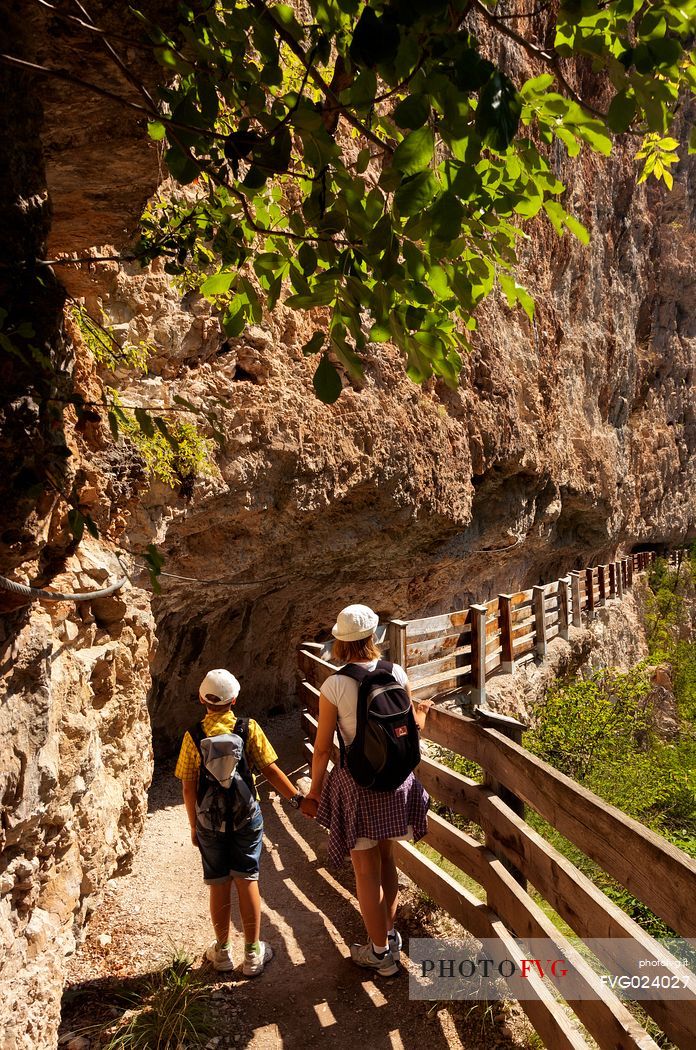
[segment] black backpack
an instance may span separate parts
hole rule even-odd
[[[233,730],[228,733],[207,736],[202,720],[188,730],[198,750],[201,759],[197,786],[196,815],[197,826],[206,830],[221,833],[238,830],[247,825],[259,809],[252,772],[246,757],[246,743],[248,731],[248,719],[237,719]]]
[[[357,719],[356,734],[353,742],[347,748],[338,732],[341,755],[341,766],[346,767],[358,785],[377,791],[392,791],[401,785],[418,764],[421,758],[418,731],[410,698],[405,688],[397,681],[392,672],[393,664],[380,660],[372,672],[360,665],[348,664],[337,673],[352,679],[358,684]]]

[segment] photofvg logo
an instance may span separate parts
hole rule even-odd
[[[566,1000],[599,999],[609,989],[624,999],[680,999],[696,1001],[696,940],[672,939],[657,942],[647,937],[642,945],[631,939],[615,938],[562,940],[563,948],[552,939],[510,940],[504,945],[497,939],[476,940],[468,937],[460,939],[411,938],[408,943],[410,998],[422,1000],[459,1000],[536,999],[541,984],[554,987]]]

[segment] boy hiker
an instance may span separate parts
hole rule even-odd
[[[277,754],[261,729],[253,719],[237,719],[231,710],[239,694],[240,684],[228,670],[214,669],[206,675],[200,686],[199,697],[207,712],[202,720],[184,735],[175,773],[182,783],[184,801],[190,825],[192,842],[200,850],[205,882],[210,888],[210,912],[216,938],[205,953],[217,971],[227,971],[234,968],[230,945],[231,883],[236,887],[245,941],[243,974],[250,977],[260,975],[273,950],[260,939],[259,861],[263,836],[263,819],[251,767],[255,767],[282,796],[298,809],[303,797],[276,764]]]

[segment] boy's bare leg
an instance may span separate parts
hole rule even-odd
[[[225,882],[212,884],[208,887],[210,891],[210,913],[218,945],[222,945],[228,943],[230,936],[231,910],[231,879]]]
[[[238,895],[240,913],[244,934],[245,944],[253,944],[259,940],[260,936],[261,902],[258,880],[235,878],[234,880]]]

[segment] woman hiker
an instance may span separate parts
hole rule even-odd
[[[325,681],[320,692],[318,727],[314,745],[311,788],[303,807],[304,812],[329,829],[329,863],[337,868],[349,853],[355,874],[357,898],[368,935],[367,944],[351,946],[351,960],[386,977],[397,973],[402,940],[394,925],[398,899],[398,876],[393,854],[393,841],[398,840],[418,841],[426,834],[428,795],[413,773],[407,771],[404,781],[391,790],[373,790],[359,785],[343,762],[325,776],[333,745],[334,730],[338,727],[343,753],[349,749],[356,736],[359,680],[368,672],[390,672],[385,679],[411,696],[408,679],[402,666],[382,663],[374,635],[379,617],[366,605],[351,605],[340,612],[332,631],[334,636],[333,661],[346,666]],[[431,702],[411,703],[401,694],[407,708],[408,730],[416,739],[416,756],[410,768],[416,764],[419,754],[413,718],[420,733]],[[406,736],[407,728],[402,727],[396,734]]]

